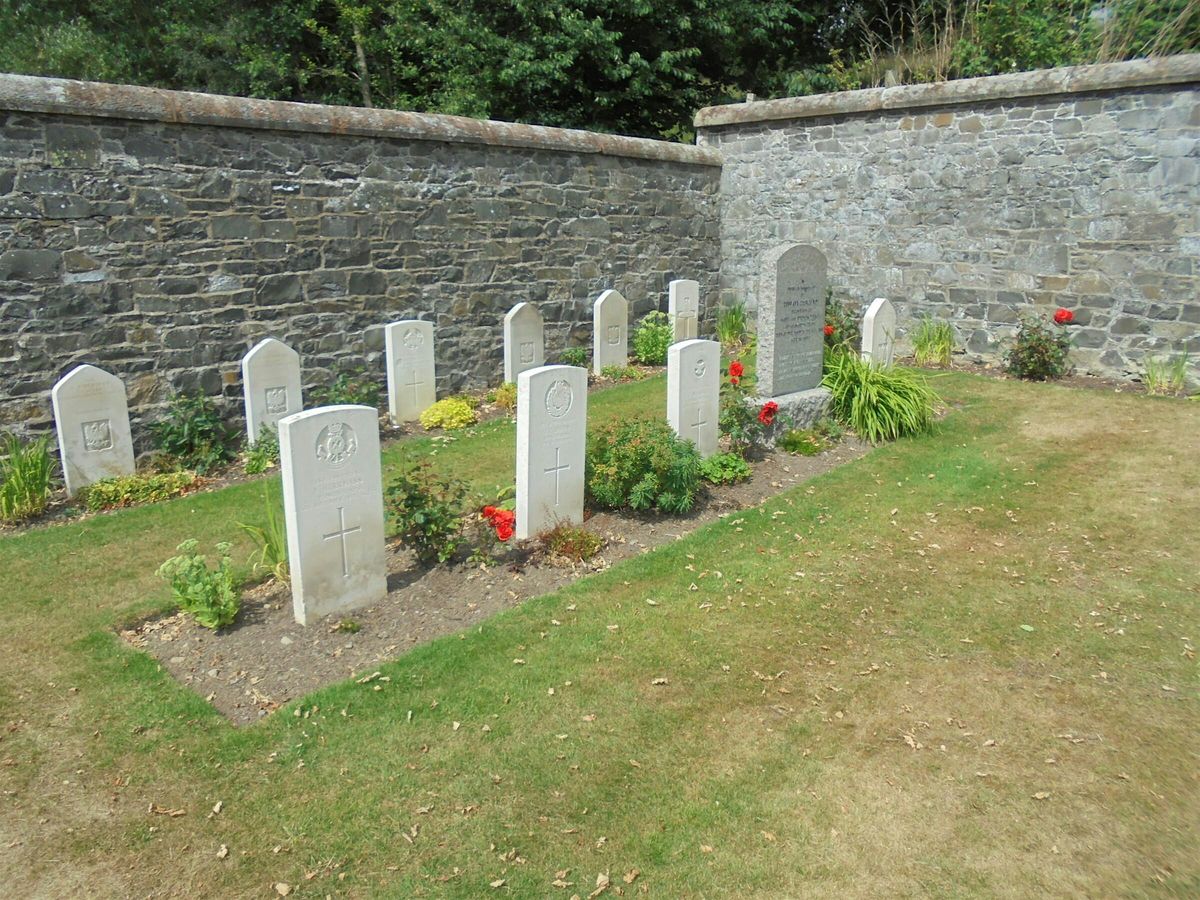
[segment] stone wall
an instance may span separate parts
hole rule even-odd
[[[143,422],[175,389],[223,396],[230,416],[240,415],[240,357],[259,339],[274,335],[300,351],[306,385],[327,381],[335,363],[366,366],[383,383],[382,324],[401,317],[435,320],[440,393],[494,385],[502,378],[502,315],[519,300],[537,301],[546,319],[548,356],[567,345],[589,345],[591,303],[604,288],[619,288],[637,315],[666,306],[667,283],[675,277],[699,280],[704,300],[715,299],[718,263],[717,195],[720,169],[714,154],[693,147],[573,131],[389,111],[335,108],[0,75],[0,428],[34,431],[50,424],[49,390],[58,377],[79,363],[91,362],[119,375],[128,387],[139,448],[147,446]]]
[[[902,334],[921,314],[949,318],[972,356],[995,360],[1004,349],[1021,312],[1047,313],[1062,305],[1076,312],[1074,363],[1080,371],[1119,377],[1137,376],[1146,356],[1185,351],[1200,364],[1200,55],[714,107],[697,114],[700,145],[719,151],[724,162],[721,198],[721,296],[755,305],[763,251],[786,241],[811,243],[826,253],[833,292],[863,304],[884,295],[897,304]]]

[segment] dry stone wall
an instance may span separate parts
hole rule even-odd
[[[50,386],[79,363],[94,363],[126,381],[139,448],[146,448],[142,424],[175,389],[222,396],[231,418],[241,414],[240,358],[261,339],[274,336],[300,351],[306,388],[326,379],[335,363],[363,365],[384,384],[384,325],[397,319],[422,318],[435,322],[440,392],[494,385],[502,372],[502,317],[517,301],[535,301],[546,320],[547,352],[589,343],[592,302],[604,289],[618,288],[637,315],[666,305],[670,280],[696,278],[704,296],[715,294],[718,262],[717,194],[720,170],[714,155],[693,147],[563,130],[374,110],[352,110],[0,75],[0,426],[26,431],[50,427]]]
[[[1185,351],[1200,364],[1200,56],[1180,57],[708,108],[697,115],[701,145],[719,152],[724,163],[721,197],[721,296],[757,305],[764,249],[794,242],[816,245],[827,257],[832,291],[864,306],[881,295],[896,304],[900,338],[922,314],[948,318],[973,357],[996,359],[1007,345],[1022,311],[1046,314],[1063,305],[1076,313],[1074,362],[1081,371],[1126,378],[1140,373],[1145,356]]]

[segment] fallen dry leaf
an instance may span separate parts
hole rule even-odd
[[[222,844],[217,852],[217,858],[222,860],[227,858],[229,854],[229,850],[226,844]]]
[[[670,683],[666,677],[657,677],[652,680],[652,685],[667,685]]]
[[[1032,795],[1033,799],[1040,800],[1048,799],[1052,795],[1048,792],[1041,791]]]
[[[279,896],[284,897],[288,896],[291,892],[291,887],[288,883],[278,882],[273,885],[275,891]]]
[[[497,889],[502,887],[506,884],[506,879],[501,878],[490,882],[490,887]]]
[[[640,870],[636,868],[633,868],[623,876],[623,881],[627,884],[633,884],[640,874]]]
[[[178,817],[186,814],[186,810],[181,808],[167,808],[159,806],[156,804],[150,804],[148,811],[152,814],[165,815],[169,817]]]
[[[596,882],[596,888],[588,896],[588,900],[597,897],[606,891],[610,885],[610,878],[608,874],[604,873],[600,873],[597,877]]]

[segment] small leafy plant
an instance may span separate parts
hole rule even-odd
[[[1188,357],[1184,354],[1176,354],[1167,358],[1147,357],[1145,361],[1144,382],[1150,394],[1173,396],[1179,396],[1185,393],[1187,384],[1186,380]]]
[[[772,401],[760,404],[755,398],[741,362],[735,359],[730,364],[720,389],[718,425],[720,434],[726,438],[731,452],[743,457],[765,445],[769,430],[775,428],[779,411],[778,405]]]
[[[1013,346],[1005,354],[1006,371],[1021,379],[1041,381],[1063,377],[1068,371],[1068,356],[1070,348],[1070,338],[1066,331],[1053,329],[1039,319],[1023,315]],[[1059,309],[1054,315],[1054,322],[1060,329],[1073,321],[1073,313],[1066,309]]]
[[[0,521],[14,522],[34,517],[42,513],[48,504],[53,487],[56,464],[50,450],[49,437],[44,435],[29,442],[23,442],[15,434],[7,433],[0,443]]]
[[[278,497],[265,483],[262,492],[265,522],[262,526],[238,522],[238,527],[250,536],[257,546],[250,559],[254,575],[262,575],[284,585],[290,583],[286,528]]]
[[[402,544],[412,550],[422,564],[444,563],[452,558],[464,542],[463,529],[464,502],[468,488],[462,481],[436,473],[428,463],[422,463],[397,475],[385,492],[385,507],[395,533]]]
[[[515,410],[517,403],[517,388],[516,384],[509,382],[504,382],[494,393],[494,397],[493,401],[500,409],[508,411]]]
[[[475,423],[478,417],[474,408],[470,401],[461,397],[450,397],[436,402],[424,410],[419,416],[420,425],[429,430],[440,428],[447,430],[452,430],[464,428]]]
[[[835,297],[831,289],[827,289],[826,296],[824,335],[827,361],[832,352],[844,351],[856,352],[861,346],[861,319],[858,307],[843,299]]]
[[[185,494],[196,487],[200,480],[195,472],[183,470],[151,474],[137,474],[100,480],[89,485],[81,491],[80,498],[88,510],[93,512],[145,503],[161,501]]]
[[[666,364],[668,349],[673,341],[673,329],[667,314],[660,311],[654,311],[644,316],[634,331],[632,339],[634,357],[644,365],[662,366]]]
[[[792,429],[783,434],[776,442],[776,446],[788,453],[806,456],[815,456],[828,447],[828,440],[817,429]]]
[[[332,380],[328,384],[315,386],[309,393],[312,402],[318,406],[352,404],[379,408],[382,390],[379,383],[375,380],[361,367],[339,364],[334,368]]]
[[[745,304],[740,301],[736,301],[726,306],[722,306],[718,312],[715,325],[716,336],[726,354],[733,356],[741,352],[745,347],[748,331],[748,320]]]
[[[198,394],[178,394],[173,397],[163,418],[149,425],[155,447],[179,468],[192,470],[203,475],[229,462],[234,457],[232,428],[223,420],[215,402],[209,397]]]
[[[264,424],[260,429],[259,435],[254,443],[247,446],[243,452],[243,466],[246,474],[261,474],[279,463],[279,439],[277,431],[269,425]]]
[[[634,366],[628,366],[610,365],[602,367],[600,373],[601,377],[607,378],[617,381],[641,381],[645,376],[643,372]]]
[[[679,438],[665,421],[634,420],[612,422],[589,435],[587,452],[586,481],[589,494],[598,504],[609,508],[654,509],[669,513],[684,513],[692,508],[699,485],[700,458],[694,444]]]
[[[206,557],[196,552],[199,541],[191,538],[177,546],[178,555],[166,560],[159,568],[156,574],[171,584],[174,598],[182,610],[192,615],[201,626],[216,630],[233,622],[240,608],[240,596],[236,590],[231,561],[228,555],[230,544],[222,542],[216,545],[219,561],[215,571],[209,568]]]
[[[955,343],[955,334],[952,326],[948,321],[934,319],[930,316],[925,316],[919,321],[912,334],[915,361],[917,365],[944,367],[949,366]]]
[[[578,347],[568,347],[562,350],[560,357],[562,363],[566,365],[581,367],[586,367],[589,360],[589,353],[587,348],[580,346]]]
[[[866,440],[874,443],[922,433],[932,428],[937,397],[922,377],[910,371],[897,368],[882,368],[852,352],[833,353],[822,384],[832,392],[831,409],[834,415]]]
[[[547,553],[576,562],[587,561],[594,557],[604,544],[604,540],[581,526],[562,523],[539,535],[538,539]]]
[[[731,452],[727,452],[713,455],[703,460],[700,465],[701,478],[714,485],[732,484],[748,479],[751,474],[751,466],[741,455]]]

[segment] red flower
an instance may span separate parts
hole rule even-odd
[[[1053,320],[1056,324],[1061,325],[1070,324],[1074,319],[1074,315],[1071,310],[1064,308],[1059,308],[1053,315]]]
[[[763,425],[772,425],[779,408],[778,404],[773,401],[768,401],[762,407],[758,415],[758,419]]]
[[[737,386],[740,382],[740,378],[736,377],[731,377],[730,382],[733,386]]]
[[[482,517],[490,520],[494,517],[497,511],[495,506],[485,506],[482,511]]]
[[[833,325],[827,323],[824,327],[824,332],[825,336],[832,336],[835,330]]]
[[[734,361],[730,362],[729,371],[730,378],[735,380],[732,382],[736,385],[738,379],[744,374],[744,368],[740,361]]]
[[[514,534],[514,528],[512,524],[507,521],[502,521],[496,525],[496,536],[501,542],[505,542],[512,538]]]

